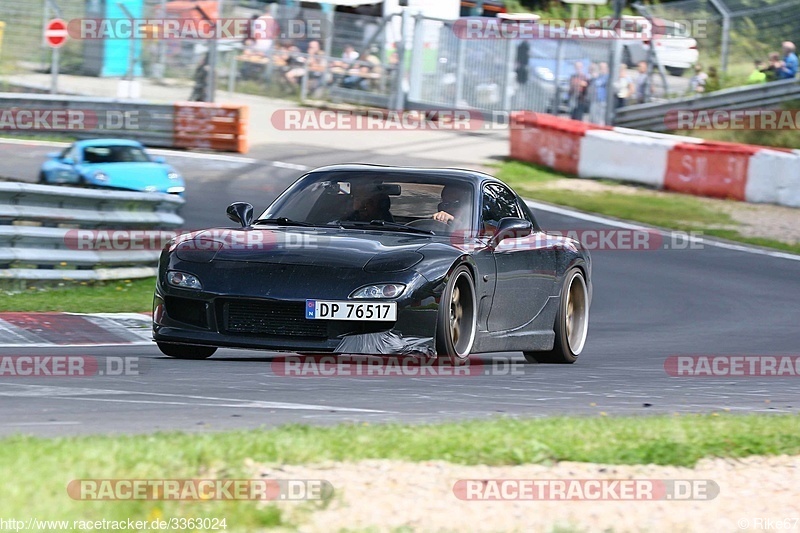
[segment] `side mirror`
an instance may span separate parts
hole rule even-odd
[[[47,154],[47,158],[49,159],[53,159],[55,160],[60,159],[61,152],[55,151],[57,152],[51,152]]]
[[[498,228],[489,243],[492,248],[496,247],[501,241],[507,238],[520,238],[530,235],[532,231],[532,223],[524,219],[512,217],[507,217],[500,220]]]
[[[153,162],[161,164],[165,163],[165,158],[160,156],[158,156],[153,158]]]
[[[244,228],[251,227],[253,220],[253,207],[251,204],[244,202],[235,202],[228,206],[226,213],[229,219],[240,224]]]
[[[62,163],[66,165],[74,165],[74,163],[73,159],[66,157],[61,159],[61,163]]]

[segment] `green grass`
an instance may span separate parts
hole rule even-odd
[[[155,284],[155,278],[144,279],[77,283],[64,281],[64,287],[31,288],[18,292],[4,293],[0,299],[0,311],[33,312],[55,311],[97,313],[106,312],[146,312],[152,310],[152,301]]]
[[[498,419],[431,425],[340,425],[332,427],[287,426],[265,431],[254,430],[197,434],[169,433],[135,436],[100,436],[45,439],[19,435],[0,440],[0,475],[6,482],[0,492],[0,516],[10,517],[23,508],[27,515],[50,519],[103,519],[163,517],[228,517],[228,529],[251,530],[258,527],[284,525],[286,518],[275,506],[260,507],[250,502],[205,502],[198,504],[152,501],[84,502],[68,499],[65,488],[72,479],[237,478],[254,474],[244,465],[249,458],[258,463],[296,464],[381,458],[412,461],[442,460],[465,465],[512,465],[560,461],[691,466],[704,457],[738,457],[800,453],[800,417],[793,415],[766,416],[696,415],[615,418],[602,416],[578,418],[560,417],[530,420]],[[309,512],[325,502],[305,503]],[[348,489],[334,486],[334,492]]]
[[[680,231],[699,232],[709,236],[800,254],[800,244],[790,244],[773,239],[742,236],[736,229],[737,224],[728,214],[716,209],[707,200],[684,194],[654,191],[643,187],[634,193],[609,191],[597,192],[574,191],[562,188],[548,188],[549,184],[558,179],[572,177],[536,165],[515,161],[509,161],[498,165],[497,177],[509,184],[523,196],[584,211]],[[605,180],[599,181],[613,187],[619,183]]]

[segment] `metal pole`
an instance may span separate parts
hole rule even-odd
[[[605,121],[608,126],[613,124],[616,112],[616,95],[615,82],[618,78],[622,55],[622,43],[620,39],[613,39],[609,61],[609,78],[606,85],[607,94],[606,97],[606,114]],[[621,16],[626,0],[614,0],[614,19],[619,20]]]
[[[424,28],[423,15],[419,12],[414,18],[414,23],[413,44],[411,50],[411,55],[409,79],[409,100],[418,102],[421,98],[421,89],[423,77],[423,72]]]
[[[136,41],[132,36],[130,39],[127,78],[131,85],[134,79],[135,59],[135,51]],[[131,22],[131,29],[135,32],[133,25],[135,19],[133,15],[122,2],[117,2],[117,6],[122,10],[125,15]],[[130,85],[128,90],[129,97],[132,89]]]
[[[405,104],[404,82],[406,71],[406,41],[410,20],[410,16],[407,9],[402,10],[401,36],[397,51],[398,53],[398,60],[396,86],[393,109],[399,111],[404,110]]]
[[[465,39],[458,39],[457,56],[455,99],[454,106],[456,108],[460,107],[460,103],[464,100],[464,77],[466,65],[466,43]]]
[[[558,116],[560,111],[561,94],[560,84],[561,66],[564,60],[563,39],[558,39],[557,46],[557,56],[554,75],[554,84],[555,88],[554,93],[554,100],[552,114]]]
[[[503,80],[502,87],[501,105],[503,111],[511,111],[511,97],[510,90],[512,86],[512,74],[514,71],[515,60],[513,47],[514,43],[512,39],[505,39],[506,43]]]
[[[59,73],[60,53],[60,48],[53,48],[52,52],[51,69],[51,85],[50,94],[58,94],[58,77]]]
[[[158,59],[155,70],[157,80],[162,80],[165,74],[166,54],[166,42],[163,34],[159,36],[158,49]],[[160,0],[160,17],[162,20],[167,18],[166,0]]]
[[[720,0],[709,0],[711,4],[715,9],[723,18],[721,45],[721,72],[725,73],[727,71],[729,47],[730,35],[730,13],[724,3]]]
[[[212,103],[215,101],[216,85],[217,80],[216,69],[218,60],[217,37],[216,32],[217,22],[212,25],[214,28],[214,35],[210,44],[209,57],[209,63],[208,80],[206,101]],[[223,8],[224,0],[218,0],[218,18],[223,17]]]
[[[58,94],[58,79],[60,64],[60,48],[53,48],[51,55],[51,88],[50,90],[51,94]],[[55,0],[47,0],[45,8],[45,15],[47,18],[47,7],[53,10],[58,18],[63,18],[62,12]],[[47,22],[45,21],[45,27]]]

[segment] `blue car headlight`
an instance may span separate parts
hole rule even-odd
[[[99,182],[107,182],[109,179],[108,175],[103,172],[99,171],[98,171],[93,174],[93,179]]]
[[[167,173],[167,178],[171,180],[177,180],[181,179],[181,177],[179,173],[175,171],[171,171]]]

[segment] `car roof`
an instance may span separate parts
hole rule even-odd
[[[81,140],[74,143],[75,147],[100,146],[121,146],[119,145],[127,146],[144,147],[140,142],[128,139],[114,138],[112,139],[91,139]]]
[[[332,172],[373,172],[383,174],[390,172],[394,174],[423,175],[442,177],[471,183],[477,185],[485,181],[495,181],[501,183],[497,178],[479,171],[455,168],[413,167],[369,164],[337,164],[317,168],[309,171],[309,174],[313,173]]]

